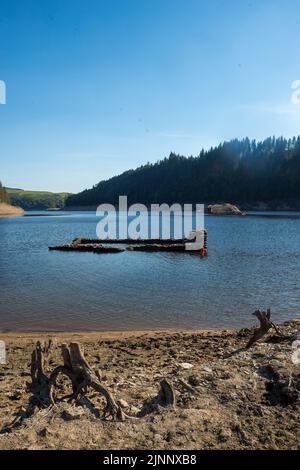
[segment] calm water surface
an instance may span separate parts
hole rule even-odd
[[[275,322],[300,316],[300,214],[268,214],[258,213],[243,217],[207,217],[209,256],[205,260],[193,255],[174,253],[126,253],[114,254],[48,252],[48,245],[63,244],[78,236],[95,237],[97,219],[94,213],[81,212],[27,217],[0,219],[0,330],[94,330],[160,328],[239,327],[254,323],[250,314],[255,308],[272,306]]]

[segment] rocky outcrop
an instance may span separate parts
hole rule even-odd
[[[228,203],[224,203],[222,204],[216,204],[208,205],[207,210],[208,213],[214,215],[244,215],[240,209],[236,206],[232,204]]]
[[[16,217],[21,216],[24,214],[24,210],[22,208],[10,205],[11,204],[4,203],[0,203],[0,217]]]

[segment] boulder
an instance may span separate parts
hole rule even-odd
[[[232,204],[228,203],[224,203],[222,204],[216,204],[208,205],[208,213],[209,213],[213,215],[244,215],[242,211],[236,206]]]

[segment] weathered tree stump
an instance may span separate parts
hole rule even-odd
[[[278,329],[274,323],[270,320],[271,314],[271,310],[269,309],[268,308],[267,312],[259,310],[257,310],[253,313],[258,319],[260,323],[260,327],[255,330],[253,335],[248,342],[246,346],[247,349],[254,345],[257,341],[267,334],[269,330],[273,327],[278,334],[281,335],[280,331]]]
[[[39,340],[36,344],[36,346],[32,353],[31,360],[31,376],[32,382],[29,388],[33,394],[33,398],[32,400],[33,404],[41,407],[45,407],[49,406],[49,396],[48,394],[49,380],[45,372],[45,358],[47,358],[53,345],[51,338],[47,344],[42,344]]]
[[[163,379],[160,383],[160,389],[158,397],[159,403],[164,406],[175,406],[176,402],[175,393],[172,385],[165,379]]]
[[[122,409],[116,402],[112,394],[99,380],[100,375],[93,371],[86,360],[80,347],[79,343],[71,343],[69,348],[65,343],[61,348],[63,364],[54,369],[48,378],[44,371],[46,349],[42,347],[41,343],[37,342],[36,347],[32,354],[31,369],[31,374],[32,380],[31,389],[38,401],[43,406],[55,405],[55,389],[57,385],[57,379],[60,374],[66,376],[71,382],[73,393],[62,398],[70,401],[75,400],[79,397],[85,397],[89,387],[95,390],[105,397],[106,401],[106,407],[104,413],[105,419],[109,416],[114,420],[124,420],[126,416]]]

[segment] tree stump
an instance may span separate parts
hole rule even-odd
[[[176,402],[175,393],[173,388],[171,384],[165,379],[163,379],[160,383],[160,389],[158,397],[159,403],[163,405],[164,406],[175,406]]]
[[[44,406],[55,405],[55,389],[57,385],[57,379],[60,374],[65,376],[71,381],[72,389],[72,394],[64,397],[70,401],[75,400],[79,397],[85,397],[89,387],[95,390],[105,397],[106,401],[106,407],[104,413],[104,418],[110,417],[114,420],[124,420],[126,416],[122,409],[116,402],[112,394],[99,380],[100,375],[93,371],[86,360],[79,344],[75,342],[71,343],[69,347],[65,344],[62,344],[61,351],[62,352],[63,364],[54,369],[48,378],[44,371],[46,349],[42,347],[41,343],[37,342],[36,347],[32,354],[31,369],[31,373],[32,381],[31,388],[40,403]]]
[[[278,334],[281,335],[280,331],[278,329],[274,323],[270,320],[271,314],[271,310],[269,309],[268,308],[267,312],[259,310],[257,310],[253,313],[258,319],[260,323],[260,327],[255,330],[253,335],[248,342],[246,346],[247,349],[254,345],[257,341],[267,334],[268,331],[273,327]]]
[[[30,385],[30,389],[34,396],[33,405],[45,407],[49,406],[49,393],[48,395],[49,380],[44,370],[45,366],[45,357],[47,357],[51,349],[53,344],[51,340],[49,340],[48,344],[42,344],[39,340],[36,344],[36,346],[32,353],[31,360],[31,376],[32,382]]]

